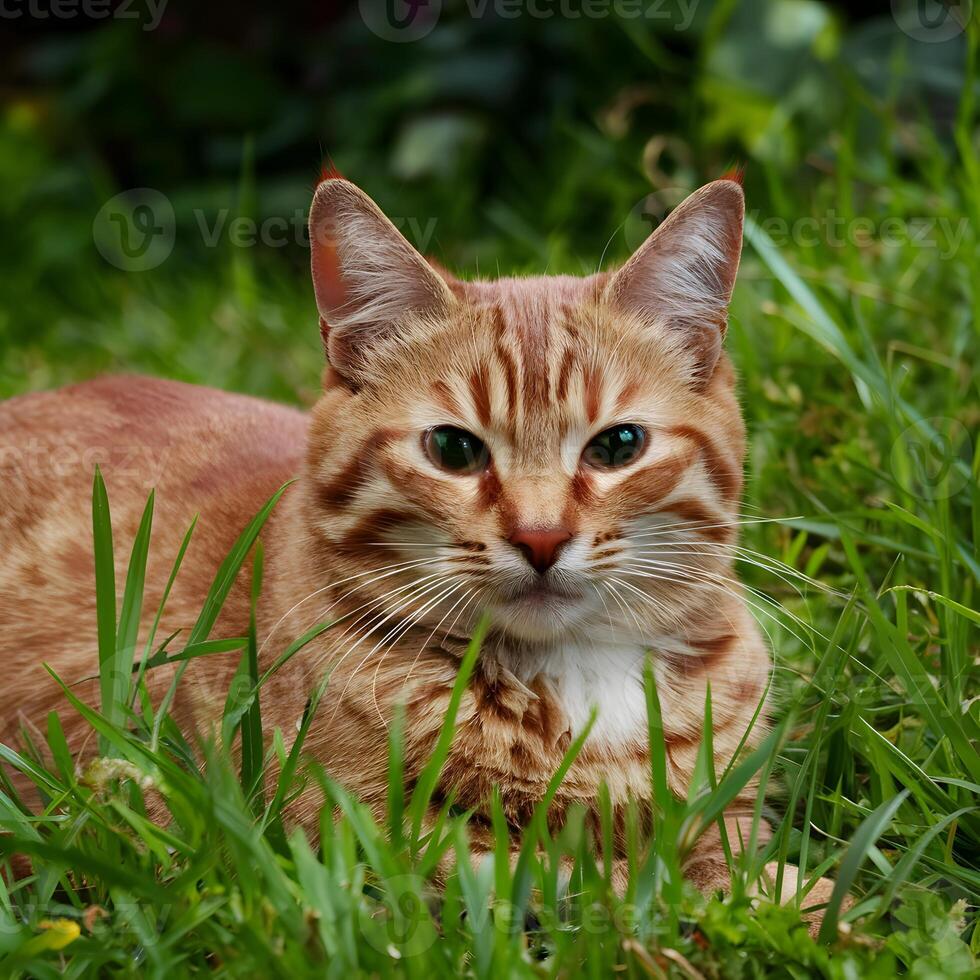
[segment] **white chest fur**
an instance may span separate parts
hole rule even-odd
[[[598,713],[588,741],[615,744],[646,737],[647,717],[643,675],[646,650],[636,643],[592,642],[569,642],[508,657],[506,665],[523,683],[528,684],[541,674],[547,679],[568,718],[573,736],[578,734],[586,725],[593,709]]]

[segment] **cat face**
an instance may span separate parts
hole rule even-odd
[[[737,268],[742,216],[741,188],[721,180],[688,199],[618,272],[584,278],[548,277],[464,283],[439,274],[417,255],[368,198],[344,180],[322,183],[311,213],[314,282],[330,364],[325,393],[314,414],[309,457],[309,521],[328,549],[346,561],[348,607],[393,627],[406,621],[464,634],[481,611],[489,612],[493,626],[519,644],[549,643],[566,636],[632,636],[675,631],[695,604],[708,602],[729,564],[727,540],[741,488],[743,435],[730,366],[721,351],[727,304]]]

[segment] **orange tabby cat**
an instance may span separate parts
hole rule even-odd
[[[330,687],[306,746],[335,777],[381,813],[386,795],[387,724],[399,702],[405,706],[406,774],[413,779],[434,748],[464,646],[481,612],[489,614],[491,628],[459,713],[455,741],[438,793],[483,813],[495,786],[514,825],[524,823],[570,743],[595,707],[598,719],[553,806],[556,824],[573,801],[594,807],[603,780],[616,807],[650,795],[643,665],[651,650],[663,709],[671,788],[685,793],[701,739],[705,688],[710,680],[718,769],[730,761],[768,684],[769,658],[731,572],[745,444],[732,367],[721,347],[739,259],[744,205],[739,183],[716,180],[687,199],[616,273],[461,282],[426,264],[365,194],[344,179],[327,179],[317,189],[310,217],[313,282],[328,359],[323,396],[309,416],[245,397],[145,378],[110,378],[0,404],[0,543],[0,644],[6,676],[1,738],[9,741],[66,703],[40,664],[47,661],[69,682],[94,674],[96,638],[89,500],[93,466],[98,462],[107,480],[117,542],[132,540],[149,487],[158,488],[145,609],[157,607],[177,547],[194,513],[202,515],[161,625],[161,636],[192,625],[218,562],[246,522],[284,481],[297,476],[263,531],[266,559],[259,623],[266,664],[290,641],[322,620],[349,617],[290,661],[264,690],[264,722],[292,734],[314,680],[331,668]],[[183,682],[178,718],[200,728],[218,716],[238,654],[193,662]],[[728,871],[717,833],[704,838],[688,863],[689,875],[701,887],[724,886]],[[213,635],[241,635],[248,621],[248,583],[240,580]],[[295,806],[297,820],[311,824],[317,801],[309,795]],[[85,737],[74,712],[62,712],[74,743]],[[731,820],[752,810],[749,794],[732,809]],[[90,681],[76,689],[96,701]],[[826,900],[823,882],[810,902]],[[170,679],[152,671],[156,689]]]

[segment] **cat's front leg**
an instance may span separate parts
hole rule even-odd
[[[814,882],[800,881],[800,871],[795,865],[785,864],[780,875],[778,862],[767,862],[759,878],[750,888],[750,894],[760,896],[781,904],[795,903],[799,891],[802,916],[808,927],[810,934],[816,937],[823,920],[823,911],[832,896],[834,881],[821,877]],[[719,828],[716,824],[702,835],[684,864],[685,875],[701,892],[708,893],[720,890],[728,893],[731,889],[731,878],[728,860]],[[751,842],[752,816],[743,814],[725,816],[724,824],[731,854],[736,859]],[[760,848],[771,839],[772,833],[768,822],[760,821],[753,843]],[[848,898],[843,907],[849,907],[853,902]]]

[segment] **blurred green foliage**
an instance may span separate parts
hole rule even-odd
[[[631,243],[620,233],[627,216],[652,188],[676,195],[743,163],[750,207],[791,218],[828,204],[826,190],[844,142],[852,158],[853,208],[884,193],[889,174],[912,168],[925,140],[949,142],[966,61],[966,33],[942,43],[921,42],[899,29],[888,4],[853,15],[815,0],[756,0],[645,4],[641,18],[608,4],[606,17],[560,16],[581,6],[530,5],[554,16],[509,16],[505,5],[447,0],[433,29],[414,43],[392,43],[371,32],[357,5],[324,10],[309,4],[247,10],[223,3],[200,9],[171,0],[153,31],[152,8],[136,6],[136,19],[9,21],[22,35],[9,46],[0,137],[0,276],[2,280],[0,395],[128,366],[290,397],[301,378],[263,371],[249,360],[256,316],[263,335],[305,331],[315,356],[304,244],[296,234],[324,157],[365,188],[418,245],[464,275],[546,270],[582,271],[624,257]],[[160,268],[132,274],[112,268],[93,246],[93,221],[104,203],[131,186],[159,189],[175,208],[175,249]],[[290,225],[284,244],[234,245],[220,215]],[[288,318],[282,324],[264,306],[270,299]],[[174,326],[174,294],[180,297],[182,325]],[[221,227],[216,246],[207,245],[208,229]],[[249,308],[229,312],[231,298]]]

